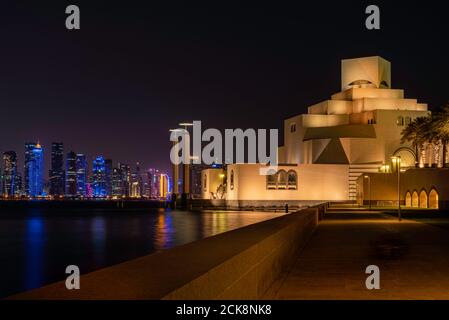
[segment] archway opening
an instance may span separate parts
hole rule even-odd
[[[412,207],[412,197],[409,191],[408,193],[407,191],[405,199],[406,201],[405,200],[406,204],[406,207]]]
[[[415,158],[416,160],[415,154],[411,149],[407,148],[401,148],[395,151],[394,154],[394,156],[399,156],[401,159],[401,167],[404,168],[410,168],[415,167]]]
[[[417,192],[415,191],[412,196],[412,207],[415,208],[419,208],[419,197]]]
[[[429,208],[434,209],[438,209],[439,207],[439,196],[436,190],[435,189],[431,189],[433,190],[429,193]]]
[[[427,207],[428,209],[428,199],[427,194],[425,190],[422,190],[420,194],[419,200],[420,208],[426,209]]]

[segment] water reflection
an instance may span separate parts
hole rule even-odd
[[[257,222],[282,215],[278,213],[213,211],[194,212],[171,210],[163,211],[157,209],[144,212],[140,211],[120,212],[122,213],[104,211],[67,213],[53,211],[13,212],[0,212],[0,249],[3,253],[0,265],[0,273],[11,275],[7,280],[0,283],[0,298],[18,292],[42,286],[65,278],[65,267],[70,264],[79,265],[82,274],[158,251],[181,245]]]
[[[105,225],[106,224],[104,216],[96,216],[92,218],[90,226],[90,231],[92,243],[93,256],[95,260],[95,265],[103,265],[105,261],[105,247],[106,235],[107,231]]]
[[[24,279],[26,289],[30,289],[39,286],[42,282],[42,272],[44,267],[43,263],[44,238],[44,222],[42,218],[38,217],[31,217],[27,220],[26,227],[26,239],[25,254],[26,258],[25,269],[25,275]]]
[[[155,245],[156,250],[166,249],[172,246],[173,234],[174,232],[171,215],[162,213],[158,215],[158,217],[156,226]]]

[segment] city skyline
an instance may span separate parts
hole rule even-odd
[[[114,197],[137,198],[166,198],[169,192],[169,175],[154,167],[148,167],[142,170],[139,160],[133,164],[126,164],[118,160],[114,161],[101,155],[93,156],[89,167],[89,161],[85,154],[76,152],[72,150],[65,150],[63,142],[53,142],[49,151],[50,167],[45,166],[46,148],[39,142],[25,142],[23,152],[23,164],[21,164],[18,156],[19,152],[14,150],[0,151],[2,155],[0,166],[0,192],[2,196],[15,197],[27,196],[32,198],[50,196],[58,198],[110,198]],[[166,190],[159,187],[162,182]],[[154,176],[160,176],[156,181]]]

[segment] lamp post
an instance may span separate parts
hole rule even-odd
[[[401,157],[399,156],[395,156],[391,158],[394,165],[395,165],[397,173],[397,186],[398,204],[398,221],[402,221],[401,212],[400,193],[401,195],[400,188],[400,175],[401,161]]]
[[[186,198],[187,197],[190,191],[190,164],[191,160],[190,149],[190,137],[187,133],[184,138],[185,143],[185,147],[184,151],[186,152],[185,158],[183,162],[182,169],[183,167],[183,195],[184,193]],[[183,122],[185,123],[179,123],[179,125],[184,127],[184,132],[188,132],[188,127],[192,127],[194,123],[189,123]]]
[[[371,211],[371,180],[370,176],[367,175],[363,177],[368,180],[369,194],[369,211]]]

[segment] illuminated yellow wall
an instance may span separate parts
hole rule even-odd
[[[221,169],[217,169],[211,168],[213,169],[207,169],[202,171],[202,177],[201,181],[202,185],[202,198],[205,199],[213,199],[211,193],[215,193],[217,192],[217,188],[222,184],[223,178],[221,175],[223,174],[223,170]]]
[[[335,201],[348,199],[348,166],[342,165],[308,165],[286,166],[279,166],[278,170],[282,169],[286,171],[293,170],[297,171],[298,181],[298,186],[297,190],[268,190],[266,183],[266,176],[260,175],[259,170],[263,166],[256,164],[238,164],[234,165],[228,165],[227,170],[228,181],[227,190],[227,200],[330,200]],[[234,187],[231,191],[230,176],[232,170],[234,173]]]

